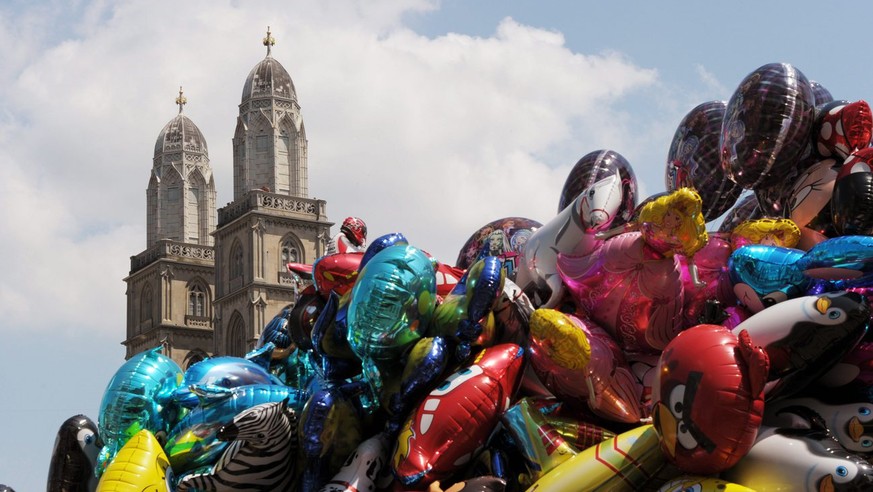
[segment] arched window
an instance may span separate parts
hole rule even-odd
[[[152,319],[153,301],[153,293],[150,285],[146,284],[143,288],[141,295],[140,310],[140,322],[148,321]]]
[[[243,273],[243,251],[240,242],[236,240],[231,248],[229,271],[231,280],[242,277]]]
[[[300,248],[296,240],[291,237],[286,237],[281,244],[281,250],[279,270],[283,272],[287,270],[287,264],[290,262],[298,263],[303,261]]]
[[[193,365],[199,362],[208,358],[208,354],[201,349],[195,349],[188,352],[183,361],[183,367],[187,370]]]
[[[225,351],[226,349],[226,355],[240,357],[244,356],[247,350],[245,338],[245,324],[241,315],[235,311],[228,326]]]
[[[203,288],[200,284],[195,284],[189,287],[188,296],[188,315],[202,317],[206,316],[206,295]]]

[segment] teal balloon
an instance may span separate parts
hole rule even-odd
[[[422,251],[412,246],[401,244],[387,247],[372,257],[360,272],[358,279],[351,291],[347,317],[348,329],[347,339],[354,353],[363,361],[383,362],[397,361],[400,355],[423,336],[431,320],[436,304],[436,282],[434,261]]]
[[[100,406],[98,425],[99,433],[105,444],[98,457],[97,474],[101,473],[124,444],[138,431],[144,429],[156,435],[166,436],[178,416],[179,408],[173,401],[173,394],[183,380],[183,372],[176,362],[161,353],[162,347],[156,347],[133,356],[119,368],[108,384]]]

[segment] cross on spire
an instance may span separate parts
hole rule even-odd
[[[267,56],[271,56],[271,48],[276,42],[275,38],[271,34],[270,28],[268,25],[267,30],[267,34],[263,41],[263,45],[267,47]]]
[[[182,87],[183,86],[180,86],[179,93],[178,97],[176,98],[175,102],[179,107],[179,113],[181,114],[183,110],[183,106],[187,103],[187,100],[183,94]]]

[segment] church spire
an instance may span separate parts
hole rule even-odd
[[[276,42],[275,38],[271,34],[270,28],[268,25],[267,30],[267,34],[263,41],[263,45],[267,47],[267,57],[271,56],[271,48]]]
[[[179,89],[179,94],[175,101],[175,102],[179,107],[179,113],[180,115],[183,111],[183,107],[186,103],[187,105],[187,100],[183,94],[182,87],[181,85]]]

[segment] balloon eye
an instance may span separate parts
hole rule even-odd
[[[828,315],[829,319],[835,320],[839,318],[840,318],[841,314],[839,311],[834,310],[829,312],[828,311]]]
[[[859,415],[863,416],[867,416],[871,414],[871,412],[870,408],[866,407],[860,407],[858,410]]]
[[[873,441],[869,438],[864,438],[866,439],[862,439],[860,443],[862,447],[867,448],[873,447]]]
[[[836,474],[841,477],[844,477],[848,475],[848,470],[845,466],[840,466],[836,468]]]
[[[590,198],[593,198],[595,195],[595,190],[593,189],[591,189],[588,194]]]

